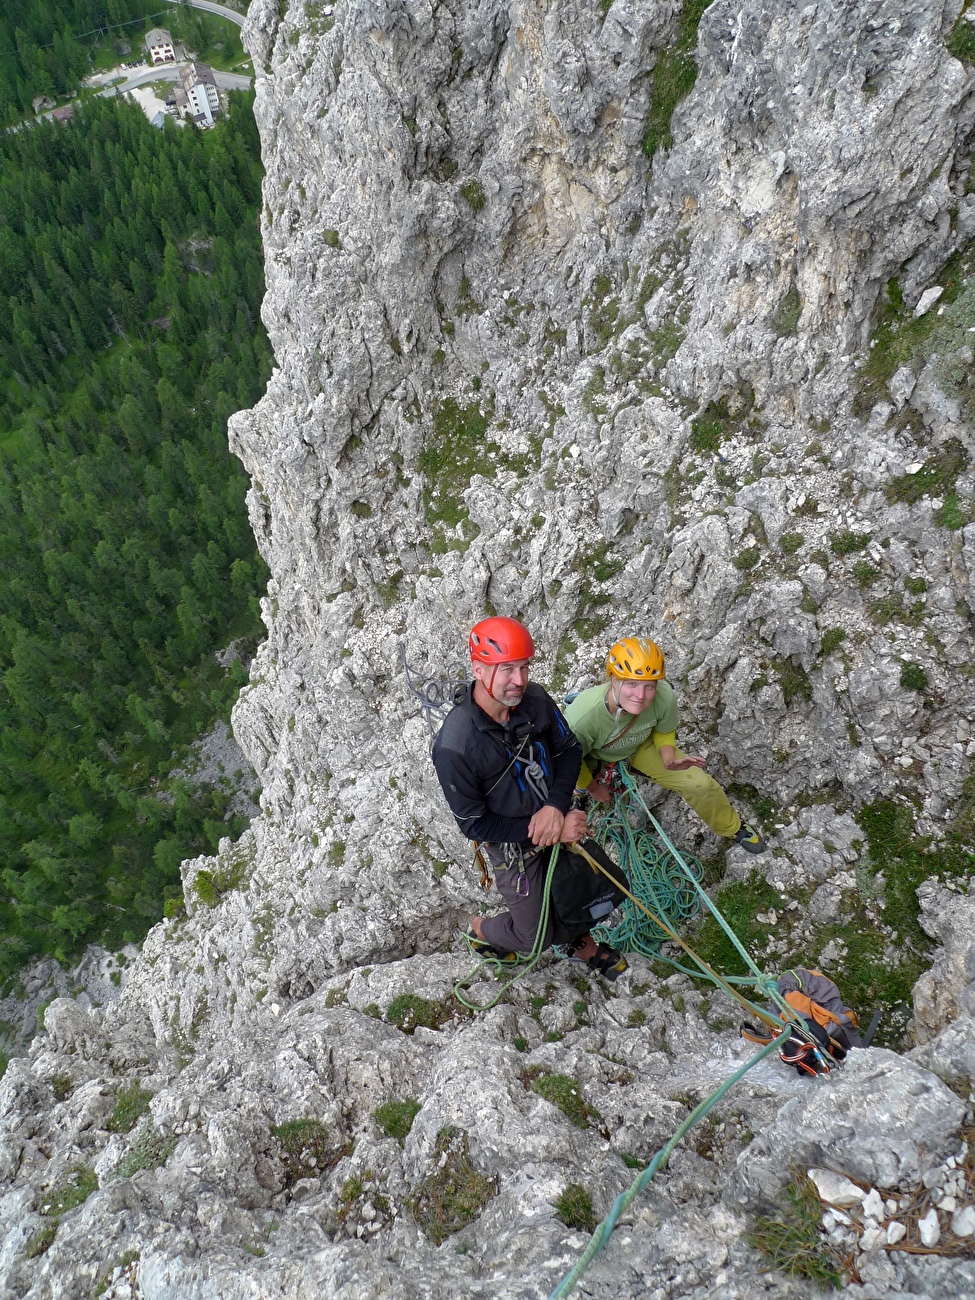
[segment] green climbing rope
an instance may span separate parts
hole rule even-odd
[[[665,906],[657,913],[666,924],[670,924],[666,904],[676,908],[676,893],[671,886],[658,883],[677,878],[694,897],[693,916],[702,905],[712,914],[752,973],[745,977],[719,977],[689,948],[685,949],[699,969],[691,969],[660,951],[661,945],[669,936],[632,902],[626,904],[621,925],[599,935],[623,950],[632,950],[627,944],[633,942],[640,953],[650,946],[650,955],[695,978],[705,978],[730,992],[729,984],[751,985],[760,999],[771,1001],[785,1019],[801,1030],[800,1018],[782,997],[775,979],[759,969],[729,924],[702,885],[703,870],[699,861],[679,851],[644,802],[632,775],[623,763],[616,766],[624,797],[617,796],[611,810],[603,816],[607,837],[620,855],[618,859],[634,884],[634,893],[649,904],[653,889],[657,889]],[[640,917],[638,925],[632,920]]]

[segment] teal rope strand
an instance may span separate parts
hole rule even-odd
[[[607,1244],[620,1216],[667,1162],[674,1149],[686,1133],[703,1118],[732,1087],[755,1065],[777,1048],[778,1042],[774,1039],[726,1080],[684,1120],[668,1143],[654,1157],[647,1169],[641,1172],[628,1189],[616,1198],[609,1214],[597,1227],[586,1249],[575,1266],[550,1294],[549,1300],[562,1300],[570,1294],[595,1257]]]
[[[695,892],[699,901],[707,907],[752,973],[749,978],[730,980],[722,976],[728,982],[751,984],[758,994],[772,1002],[779,1010],[784,1020],[789,1022],[799,1034],[809,1040],[819,1058],[823,1061],[819,1048],[806,1032],[798,1014],[783,998],[775,978],[764,973],[755,964],[747,951],[716,905],[707,894],[700,882],[700,876],[689,867],[685,859],[646,805],[632,775],[624,764],[619,764],[617,770],[626,792],[635,798],[644,816],[668,851],[689,885]],[[700,976],[713,982],[713,977],[702,968]],[[696,974],[681,966],[677,968],[688,974]],[[629,831],[629,824],[624,811],[623,819]],[[670,964],[678,965],[670,959],[662,958]],[[689,953],[695,960],[699,960],[694,953]],[[754,1010],[759,1009],[752,1004]]]

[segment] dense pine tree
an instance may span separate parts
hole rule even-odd
[[[136,939],[161,915],[164,896],[177,893],[180,857],[206,850],[228,831],[222,801],[169,778],[175,754],[228,709],[244,676],[239,660],[225,673],[212,654],[233,638],[259,634],[257,596],[265,577],[242,507],[246,481],[226,447],[226,416],[261,395],[271,361],[257,312],[264,285],[256,211],[261,183],[250,96],[232,96],[229,119],[210,132],[151,128],[140,110],[126,102],[93,100],[66,126],[46,124],[0,136],[0,926],[8,971],[37,951],[67,957],[89,940]]]

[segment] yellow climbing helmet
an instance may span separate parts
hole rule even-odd
[[[637,637],[627,637],[614,644],[608,654],[606,662],[607,675],[622,680],[648,681],[665,679],[666,675],[664,655],[658,646],[648,639]]]

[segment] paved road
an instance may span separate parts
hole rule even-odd
[[[182,63],[169,63],[155,66],[135,73],[124,82],[111,85],[99,93],[101,97],[110,97],[127,92],[135,87],[161,80],[177,82]],[[251,77],[225,72],[214,69],[214,75],[217,86],[222,89],[229,90],[249,89],[251,83]]]
[[[213,0],[181,0],[191,7],[221,16],[242,27],[245,21],[245,16],[232,9],[218,3]]]

